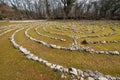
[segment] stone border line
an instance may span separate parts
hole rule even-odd
[[[54,32],[47,31],[44,26],[43,28],[42,26],[43,30],[43,31],[47,32],[47,33],[60,35],[70,37],[71,38],[73,36],[69,36],[67,35]]]
[[[1,37],[3,35],[14,30],[18,28],[12,28],[14,29],[10,29],[0,34]]]
[[[87,43],[85,44],[103,44],[112,43],[116,43],[120,42],[120,40],[109,40],[97,41],[89,41],[85,40],[83,41]]]
[[[69,74],[71,78],[74,79],[82,80],[86,79],[91,80],[119,80],[120,78],[120,77],[112,77],[109,75],[104,75],[101,73],[97,71],[93,72],[90,70],[82,71],[82,70],[71,67],[70,68],[66,68],[60,65],[55,64],[48,62],[48,61],[41,58],[40,58],[32,53],[22,46],[20,46],[20,45],[16,43],[14,38],[16,33],[24,29],[24,28],[20,29],[19,29],[14,32],[11,37],[10,40],[14,47],[24,54],[26,58],[31,60],[36,61],[54,70],[54,71],[61,72],[62,73],[61,78],[67,78],[67,77]],[[66,72],[67,75],[65,75]]]
[[[62,41],[66,41],[67,40],[63,39],[52,37],[42,34],[38,31],[38,26],[36,29],[35,27],[35,32],[41,36],[53,39]]]
[[[116,30],[112,28],[109,28],[113,31],[107,34],[98,35],[94,36],[90,36],[82,37],[83,38],[97,38],[104,37],[108,37],[116,34]]]
[[[13,27],[7,27],[9,28],[5,28],[1,30],[0,31],[0,32],[4,32],[12,28]]]
[[[21,24],[23,25],[19,24],[15,24],[13,25],[5,26],[5,28],[3,27],[5,30],[6,27],[11,28],[13,29],[7,29],[9,30],[5,31],[2,33],[0,35],[1,37],[3,35],[16,29],[24,26],[27,26],[27,24],[25,25]]]

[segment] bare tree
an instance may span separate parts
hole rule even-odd
[[[61,0],[62,4],[63,2],[64,7],[64,11],[66,15],[67,18],[69,13],[70,12],[72,7],[76,1],[77,0]]]

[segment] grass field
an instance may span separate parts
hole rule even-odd
[[[29,28],[28,34],[32,37],[36,38],[35,39],[43,41],[49,44],[54,44],[60,46],[65,46],[63,47],[71,46],[73,42],[73,38],[70,36],[80,36],[79,40],[78,38],[77,40],[78,44],[82,45],[81,42],[86,39],[87,40],[92,41],[113,40],[120,40],[120,21],[88,21],[90,20],[82,21],[74,21],[70,20],[72,21],[40,21],[25,23],[21,22],[17,23],[13,22],[12,23],[8,22],[0,22],[0,33],[0,34],[10,29],[9,28],[5,30],[1,28],[3,26],[13,25],[17,25],[13,27],[11,28],[15,28],[17,29],[11,31],[1,36],[0,37],[0,80],[62,80],[61,77],[61,73],[57,72],[55,72],[51,69],[47,67],[46,66],[34,61],[26,59],[24,55],[18,50],[14,48],[9,39],[12,34],[17,30],[20,29],[15,27],[19,24],[23,24],[25,28],[17,33],[16,32],[15,39],[16,43],[26,48],[39,57],[40,57],[52,63],[61,65],[65,67],[72,67],[83,70],[89,70],[96,71],[96,70],[104,74],[114,76],[120,77],[120,57],[119,55],[101,54],[90,54],[86,52],[82,51],[77,51],[61,50],[50,48],[31,40],[25,36],[25,31]],[[120,42],[116,42],[118,43],[95,44],[87,44],[83,45],[94,49],[97,50],[110,51],[108,50],[116,51],[116,50],[120,52]],[[110,36],[105,37],[89,38],[86,36],[93,36],[112,33],[110,32],[114,31],[111,28],[115,29],[116,34],[114,34]],[[52,37],[61,39],[65,39],[65,41],[63,41],[52,39],[48,37],[42,36],[36,33],[35,28],[38,28],[38,32],[45,35]],[[86,38],[81,38],[84,36]]]

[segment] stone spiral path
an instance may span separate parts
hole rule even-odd
[[[30,51],[28,49],[17,43],[15,38],[16,34],[24,29],[25,29],[24,33],[25,35],[28,39],[41,44],[46,47],[55,49],[71,51],[76,51],[85,52],[93,54],[107,54],[111,55],[112,53],[113,57],[115,55],[119,56],[120,54],[119,50],[110,50],[106,51],[102,50],[96,50],[93,48],[87,47],[83,45],[90,44],[101,44],[114,43],[119,43],[120,41],[118,40],[112,40],[106,41],[108,40],[100,41],[89,41],[85,40],[85,43],[81,44],[78,43],[78,40],[84,38],[96,38],[96,37],[85,35],[87,37],[83,37],[80,35],[77,34],[81,32],[74,31],[75,29],[74,27],[73,33],[78,35],[67,35],[63,32],[67,32],[65,31],[60,31],[61,29],[59,31],[57,30],[55,31],[61,32],[63,33],[58,33],[50,31],[49,32],[46,28],[48,27],[34,27],[35,25],[39,26],[42,24],[38,23],[34,23],[33,25],[28,24],[26,25],[15,25],[17,26],[13,28],[13,27],[9,29],[5,28],[3,28],[7,30],[0,34],[0,36],[4,36],[3,35],[14,30],[17,30],[11,35],[10,40],[15,49],[17,49],[28,59],[33,60],[50,68],[53,69],[53,70],[61,73],[61,78],[65,78],[65,80],[68,76],[68,75],[72,78],[70,79],[85,80],[119,80],[120,78],[118,77],[113,77],[109,75],[105,75],[97,71],[93,71],[89,70],[83,71],[83,70],[72,67],[65,67],[61,65],[52,63],[52,62],[42,58],[36,55]],[[67,42],[67,39],[61,38],[57,38],[52,36],[48,36],[47,33],[49,33],[49,35],[57,34],[59,35],[66,36],[72,39],[72,44],[68,46],[61,46],[53,44],[48,43],[44,41],[34,38],[34,36],[31,36],[29,30],[34,30],[35,33],[41,36],[45,37],[49,39],[50,38],[54,40],[60,40],[62,44],[62,42]],[[112,30],[113,32],[108,33],[103,36],[97,35],[95,36],[99,36],[98,38],[104,37],[108,37],[113,36],[117,34],[118,34],[116,30]],[[39,28],[43,30],[46,34],[42,33],[39,31],[38,30]],[[100,33],[98,32],[103,31],[102,27],[100,30],[93,33]],[[63,28],[58,26],[57,28]],[[53,29],[55,29],[51,27],[51,31]],[[92,30],[95,28],[91,29]],[[2,31],[2,28],[1,29]]]
[[[41,58],[40,58],[29,51],[25,48],[16,43],[14,37],[16,33],[25,28],[21,28],[23,29],[16,30],[11,37],[11,41],[15,48],[20,50],[26,57],[26,58],[31,59],[35,61],[37,61],[41,63],[46,65],[46,66],[51,68],[52,69],[56,71],[70,74],[73,78],[82,79],[86,78],[86,76],[89,80],[93,79],[91,80],[96,79],[101,80],[105,79],[103,80],[112,79],[113,80],[114,79],[118,79],[120,78],[110,77],[112,76],[103,75],[102,73],[98,72],[93,72],[89,70],[87,71],[82,71],[82,70],[71,67],[69,68],[64,68],[63,66],[51,63],[46,60],[45,60]],[[33,38],[29,37],[31,40],[36,40]],[[27,35],[27,32],[24,33],[28,36],[30,35]],[[29,28],[25,31],[29,30],[31,28]],[[63,73],[62,75],[64,77],[65,77]]]

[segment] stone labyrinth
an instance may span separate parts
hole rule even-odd
[[[67,78],[69,77],[73,79],[86,80],[120,80],[120,78],[118,77],[113,77],[109,75],[105,75],[97,71],[88,70],[84,70],[86,71],[77,68],[71,67],[73,65],[67,67],[58,63],[51,60],[54,57],[51,57],[51,59],[47,59],[50,54],[48,52],[48,56],[47,57],[39,55],[39,53],[44,53],[42,52],[37,53],[33,48],[33,50],[28,48],[23,44],[19,43],[22,42],[27,42],[27,41],[23,41],[21,36],[21,39],[17,39],[17,37],[21,32],[21,35],[24,35],[24,38],[28,40],[29,40],[28,43],[31,41],[33,42],[29,44],[33,47],[35,43],[38,46],[42,46],[50,50],[51,53],[51,50],[59,51],[57,52],[62,51],[66,56],[67,54],[69,58],[69,54],[67,53],[72,52],[73,54],[77,51],[78,54],[84,53],[85,54],[107,55],[115,56],[119,56],[120,54],[120,25],[119,23],[115,23],[95,22],[73,22],[69,22],[69,21],[65,23],[61,22],[57,22],[47,21],[49,22],[44,21],[40,21],[36,22],[33,22],[21,24],[12,25],[0,27],[0,37],[12,31],[14,31],[10,38],[11,43],[13,44],[14,48],[19,50],[27,59],[33,60],[50,68],[57,72],[60,72],[61,74],[61,78]],[[55,55],[59,54],[61,53],[57,53]],[[38,49],[40,48],[36,48],[36,50]],[[43,51],[46,52],[46,51],[47,50]]]

